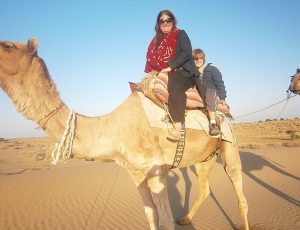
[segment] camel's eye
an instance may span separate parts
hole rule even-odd
[[[0,46],[7,52],[12,51],[10,50],[16,46],[14,46],[8,43],[2,42],[1,44],[0,42]]]

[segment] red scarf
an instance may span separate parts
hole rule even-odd
[[[150,44],[148,48],[148,50],[146,58],[147,58],[145,70],[146,73],[150,72],[153,70],[158,71],[158,72],[165,68],[169,67],[168,65],[168,61],[169,61],[173,58],[176,53],[177,42],[177,38],[180,31],[180,29],[174,28],[168,33],[163,35],[163,36],[156,46],[154,42],[154,37]]]

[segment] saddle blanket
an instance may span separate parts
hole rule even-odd
[[[145,97],[142,93],[138,92],[138,94],[141,100],[143,108],[148,119],[149,123],[151,127],[167,129],[169,124],[161,120],[166,117],[166,111],[162,108],[153,103],[149,98]],[[207,117],[202,111],[198,110],[188,110],[185,119],[185,128],[200,130],[204,130],[208,135],[209,129],[209,122]],[[222,134],[221,139],[228,141],[232,143],[235,142],[235,137],[234,137],[231,123],[229,119],[225,118],[221,125],[221,130]],[[211,137],[219,138],[219,136],[213,136]]]

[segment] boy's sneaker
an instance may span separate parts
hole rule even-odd
[[[213,123],[209,125],[209,135],[214,136],[219,135],[221,133],[219,129],[216,124]]]

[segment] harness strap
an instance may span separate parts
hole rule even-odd
[[[172,168],[174,168],[178,167],[183,157],[184,150],[185,144],[186,131],[184,127],[184,129],[181,129],[180,134],[179,141],[178,139],[176,151],[173,163]]]

